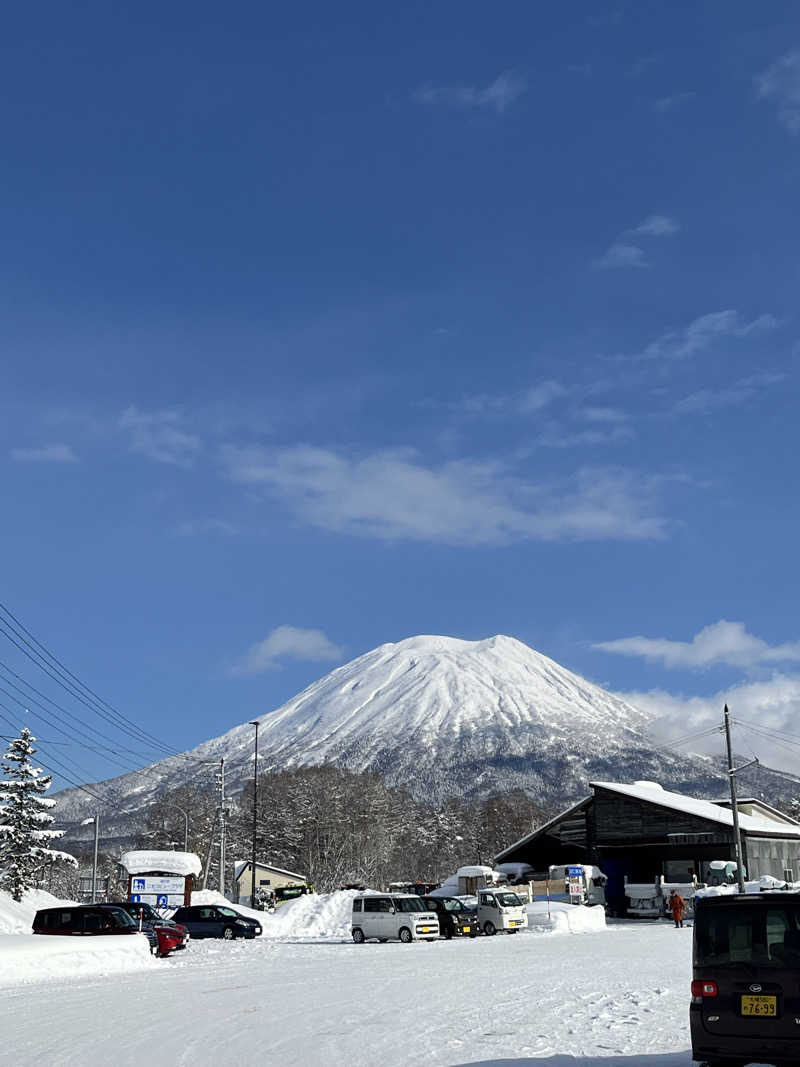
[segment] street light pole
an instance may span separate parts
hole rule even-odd
[[[188,814],[184,809],[177,805],[172,805],[184,816],[184,846],[183,851],[188,853]]]
[[[251,895],[250,904],[251,908],[256,908],[256,866],[257,844],[257,808],[258,786],[258,739],[259,721],[252,721],[248,724],[255,726],[254,766],[253,787],[253,818],[252,843],[251,888]]]

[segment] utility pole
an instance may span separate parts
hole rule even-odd
[[[257,844],[257,809],[258,787],[258,739],[259,721],[252,721],[248,724],[255,726],[254,766],[253,785],[253,813],[252,846],[251,889],[250,908],[256,908],[256,866]]]
[[[217,817],[217,811],[215,811],[210,831],[207,851],[205,861],[203,876],[202,889],[206,891],[210,865],[214,841],[214,832],[216,827]]]
[[[225,893],[225,833],[226,829],[225,820],[225,779],[224,756],[220,761],[220,827],[219,860],[220,867],[219,876],[219,891],[224,897]]]
[[[94,821],[94,836],[93,859],[92,882],[91,901],[94,905],[96,901],[97,871],[98,859],[99,825],[99,814],[95,812]]]
[[[728,769],[733,820],[734,839],[737,871],[738,894],[745,894],[742,850],[741,837],[739,825],[737,796],[736,773],[733,762],[730,723],[730,713],[726,703],[724,709],[724,724],[726,740]]]

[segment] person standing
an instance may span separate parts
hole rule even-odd
[[[684,927],[683,918],[686,907],[684,899],[674,889],[669,892],[668,907],[671,912],[675,924],[675,928]]]

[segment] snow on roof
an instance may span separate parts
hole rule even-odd
[[[256,865],[257,869],[265,870],[288,876],[302,882],[306,880],[305,875],[300,874],[282,869],[259,860],[257,860]],[[236,860],[234,866],[234,878],[238,881],[246,871],[251,867],[252,860]]]
[[[592,788],[602,788],[677,811],[696,816],[710,822],[714,822],[729,827],[733,825],[733,812],[711,801],[698,799],[671,792],[654,783],[640,782],[629,784],[606,782],[591,782]],[[753,833],[768,834],[774,836],[800,838],[800,826],[784,825],[765,818],[758,818],[739,812],[739,827],[744,831]]]
[[[492,867],[480,865],[460,866],[457,871],[457,877],[472,878],[486,876],[490,876],[494,873]]]
[[[158,871],[176,875],[199,875],[201,868],[200,858],[196,854],[187,852],[138,850],[124,853],[120,859],[121,865],[131,874],[140,874]]]

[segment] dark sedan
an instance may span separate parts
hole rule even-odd
[[[254,938],[262,933],[262,928],[259,922],[244,916],[229,907],[218,905],[194,905],[179,908],[172,917],[175,922],[187,928],[193,938],[217,937],[232,940],[236,938]]]
[[[464,937],[476,937],[480,931],[477,916],[474,910],[470,910],[461,900],[455,897],[446,897],[427,896],[421,897],[426,907],[435,911],[439,920],[440,934],[448,940],[455,936]]]

